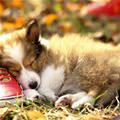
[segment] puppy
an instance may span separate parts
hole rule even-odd
[[[64,36],[65,37],[53,36],[50,40],[46,40],[40,37],[39,28],[38,24],[36,20],[32,20],[25,28],[0,36],[0,62],[1,66],[8,68],[10,71],[14,72],[19,82],[23,87],[25,89],[25,93],[26,97],[31,98],[38,96],[45,97],[50,100],[55,102],[56,107],[66,104],[70,104],[73,109],[75,109],[80,106],[86,103],[92,103],[97,96],[99,96],[96,103],[97,106],[105,105],[113,100],[117,94],[117,92],[120,88],[120,46],[115,47],[109,44],[106,45],[100,42],[96,42],[89,37],[84,37],[80,35],[73,34]]]

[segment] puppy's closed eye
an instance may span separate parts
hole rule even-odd
[[[26,67],[33,66],[31,65],[35,62],[33,61],[36,61],[37,57],[37,55],[30,55],[32,56],[28,56],[24,59],[23,63],[25,67]]]

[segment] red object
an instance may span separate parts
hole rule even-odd
[[[87,14],[93,14],[98,16],[99,15],[115,16],[120,16],[120,0],[110,0],[109,2],[105,3],[94,2],[87,5],[89,6],[86,7],[87,11]]]
[[[23,95],[23,92],[21,88],[16,80],[6,69],[0,68],[0,99],[5,99],[10,98],[19,97]]]

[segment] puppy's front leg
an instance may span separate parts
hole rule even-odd
[[[67,94],[60,97],[58,99],[55,103],[55,106],[58,107],[63,105],[70,104],[72,109],[75,109],[84,104],[88,103],[92,104],[94,100],[94,98],[86,93],[87,92],[82,91],[80,92],[79,92],[75,94]]]

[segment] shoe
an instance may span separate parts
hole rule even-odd
[[[100,15],[104,15],[112,17],[119,17],[120,15],[120,0],[110,0],[107,2],[94,2],[90,3],[86,6],[85,7],[82,11],[82,14],[86,14],[85,15],[89,14],[99,16]]]
[[[3,100],[7,100],[7,98],[9,102],[9,99],[14,98],[18,98],[23,96],[23,90],[22,89],[15,78],[13,77],[11,73],[9,73],[6,69],[2,68],[0,68],[0,101]]]

